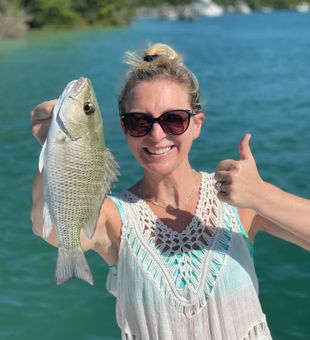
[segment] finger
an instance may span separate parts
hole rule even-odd
[[[253,154],[252,154],[249,142],[250,142],[251,136],[252,135],[248,133],[244,135],[240,141],[239,147],[240,159],[243,160],[254,160]]]
[[[220,171],[216,171],[214,175],[214,179],[219,182],[224,182],[229,184],[232,182],[231,173],[229,171],[225,171],[221,170]]]
[[[219,181],[215,182],[215,188],[219,193],[223,193],[228,194],[230,190],[230,184],[227,183],[222,181]]]
[[[217,194],[218,199],[223,202],[228,203],[230,203],[229,196],[228,197],[227,193],[219,191]]]
[[[217,167],[217,171],[229,171],[235,169],[236,169],[237,165],[238,162],[234,160],[230,159],[226,160],[224,160],[218,163]]]
[[[39,108],[35,108],[31,113],[31,119],[33,124],[46,120],[51,119],[52,115],[52,111],[47,111]]]
[[[56,101],[57,100],[51,100],[42,103],[35,107],[33,111],[31,111],[30,115],[31,119],[33,122],[50,119],[52,116],[53,111]]]
[[[33,126],[32,131],[33,136],[39,141],[41,145],[43,145],[45,140],[47,136],[48,130],[48,126],[43,126],[38,124],[38,125]]]

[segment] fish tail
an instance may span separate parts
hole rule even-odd
[[[69,249],[62,247],[58,247],[58,256],[56,268],[56,283],[61,284],[70,279],[76,278],[81,279],[87,282],[91,285],[93,285],[93,279],[91,271],[88,265],[84,254],[81,248],[75,249],[69,248]]]

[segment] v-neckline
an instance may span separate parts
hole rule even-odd
[[[191,315],[201,309],[200,302],[202,298],[206,302],[215,285],[228,251],[231,238],[231,230],[225,217],[226,212],[222,203],[217,200],[213,186],[213,174],[201,173],[199,196],[196,207],[196,211],[190,223],[180,232],[172,229],[159,219],[146,202],[128,190],[123,191],[121,196],[129,206],[125,205],[129,220],[128,224],[124,225],[125,231],[124,236],[131,251],[130,255],[135,255],[140,264],[145,270],[157,283],[160,288],[164,288],[167,298],[180,306],[181,312]],[[204,229],[209,225],[213,227],[210,233]],[[185,267],[190,269],[184,271]],[[158,228],[159,233],[155,233]]]

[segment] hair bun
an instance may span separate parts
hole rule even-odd
[[[173,61],[178,63],[182,63],[182,58],[174,49],[169,46],[165,44],[159,43],[155,43],[157,44],[150,45],[144,52],[144,59],[146,56],[148,60],[150,58],[147,56],[152,56],[150,57],[157,56],[151,60],[149,61],[153,61],[159,57],[163,57]],[[145,58],[144,61],[146,61]]]
[[[143,59],[143,60],[147,62],[151,62],[158,58],[159,56],[158,54],[154,54],[152,55],[145,55]]]

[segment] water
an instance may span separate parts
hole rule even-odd
[[[57,287],[53,280],[57,251],[32,234],[29,214],[31,203],[31,183],[37,164],[40,147],[31,135],[29,112],[38,103],[58,96],[67,82],[83,75],[92,79],[104,114],[108,146],[112,149],[124,171],[116,190],[126,187],[136,180],[141,172],[136,166],[124,141],[117,117],[117,95],[125,68],[121,61],[124,51],[142,48],[149,42],[163,42],[171,44],[185,55],[185,60],[197,75],[201,84],[202,102],[207,118],[201,137],[195,144],[191,156],[194,167],[199,170],[213,171],[220,160],[228,158],[238,159],[238,142],[244,133],[250,131],[253,135],[251,145],[262,176],[285,190],[309,198],[310,165],[310,95],[310,18],[309,14],[282,12],[268,14],[234,15],[211,19],[201,18],[192,23],[140,19],[127,29],[32,33],[15,41],[0,41],[0,89],[1,115],[0,136],[1,141],[0,158],[0,246],[0,339],[118,339],[120,334],[115,319],[115,299],[105,291],[107,267],[96,253],[86,254],[95,278],[95,287],[76,280]],[[304,249],[261,233],[256,240],[255,261],[260,284],[260,296],[274,339],[306,339],[310,338],[309,305],[310,288],[309,255]]]

